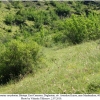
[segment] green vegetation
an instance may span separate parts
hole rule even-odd
[[[23,75],[30,72],[33,72],[33,68],[32,68],[33,66],[31,65],[35,64],[35,62],[39,59],[36,59],[39,51],[39,46],[35,43],[34,42],[31,44],[27,43],[23,43],[17,40],[18,41],[14,40],[9,43],[7,45],[6,49],[2,54],[0,58],[1,63],[0,64],[1,64],[0,67],[0,83],[5,83],[9,81],[7,80],[11,80],[10,79],[20,75],[21,74]]]
[[[12,81],[6,85],[2,86],[0,86],[0,93],[21,93],[30,93],[28,94],[34,93],[38,94],[39,93],[45,93],[49,94],[56,93],[71,93],[69,94],[76,93],[78,94],[83,93],[81,94],[88,93],[100,93],[100,84],[99,86],[100,80],[100,50],[99,52],[100,45],[98,44],[100,41],[100,40],[98,41],[93,41],[85,43],[75,46],[70,46],[66,48],[61,49],[60,46],[58,49],[58,46],[53,48],[44,48],[44,50],[43,50],[47,59],[46,58],[47,67],[45,68],[40,69],[39,71],[34,74],[29,75],[25,77],[23,77],[23,79],[18,82],[14,81],[14,82]]]
[[[100,83],[99,79],[100,67],[100,54],[99,50],[100,38],[100,2],[94,1],[48,1],[2,1],[0,4],[0,9],[1,7],[0,13],[1,17],[0,18],[0,52],[1,50],[0,57],[0,93],[100,93]]]
[[[10,14],[6,16],[5,19],[5,23],[8,25],[13,25],[15,19],[13,15],[11,14]]]
[[[77,44],[75,43],[80,43],[84,41],[90,40],[94,39],[92,40],[100,38],[100,27],[99,22],[100,24],[100,18],[99,20],[100,16],[99,18],[100,15],[97,15],[89,14],[88,17],[80,16],[72,16],[72,18],[67,19],[65,24],[66,26],[66,31],[67,29],[66,34],[68,38],[69,38],[72,43]]]

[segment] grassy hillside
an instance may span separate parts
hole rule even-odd
[[[7,93],[5,94],[14,93],[54,93],[63,93],[61,94],[68,93],[100,93],[100,76],[99,78],[100,72],[100,34],[100,2],[96,1],[58,1],[60,2],[54,1],[23,1],[25,2],[17,1],[11,1],[7,0],[9,1],[4,1],[0,2],[0,16],[1,14],[0,21],[0,59],[0,93]]]
[[[44,68],[40,70],[35,74],[33,75],[29,75],[25,77],[23,77],[23,79],[18,82],[11,82],[6,85],[2,86],[0,86],[0,93],[40,93],[62,93],[100,93],[100,53],[100,48],[99,41],[100,43],[99,39],[98,41],[93,41],[81,44],[81,45],[72,46],[67,48],[60,48],[60,49],[56,47],[54,48],[44,48],[44,52],[47,59],[47,68]]]

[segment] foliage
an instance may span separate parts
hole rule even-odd
[[[33,66],[35,63],[37,59],[37,57],[39,50],[39,46],[34,42],[31,44],[24,43],[20,41],[13,40],[9,43],[7,43],[7,46],[5,52],[1,54],[3,55],[0,56],[1,61],[0,64],[0,83],[4,83],[8,82],[11,78],[15,78],[19,76],[20,74],[23,75],[27,74],[28,73],[33,72]]]
[[[10,14],[6,16],[5,19],[5,23],[9,25],[12,25],[13,24],[15,20],[14,15]]]
[[[30,8],[25,9],[21,9],[16,13],[16,17],[18,15],[20,15],[26,18],[26,19],[34,21],[34,8],[32,7]]]
[[[76,11],[75,13],[77,13],[79,15],[84,14],[84,5],[83,7],[81,0],[79,3],[78,1],[74,7]]]
[[[61,32],[61,34],[63,30],[64,32],[65,28],[64,24],[65,20],[58,20],[60,21],[56,21],[52,23],[51,27],[54,32]]]
[[[15,16],[15,22],[18,23],[19,23],[19,21],[22,23],[26,21],[24,20],[28,20],[36,22],[35,23],[35,28],[40,28],[42,24],[46,25],[50,25],[51,24],[53,20],[57,20],[58,16],[56,15],[55,11],[49,10],[51,11],[38,11],[40,10],[36,11],[37,10],[33,7],[29,8],[22,9],[18,10]]]
[[[75,11],[73,15],[71,15],[71,7],[69,7],[67,3],[61,2],[49,1],[51,2],[47,4],[50,5],[48,4],[52,5],[55,8],[53,9],[49,8],[44,10],[37,10],[37,8],[35,6],[19,9],[18,10],[15,14],[16,15],[10,15],[12,14],[7,15],[5,19],[5,23],[10,25],[15,24],[19,26],[20,26],[20,30],[23,35],[24,33],[24,37],[32,35],[31,36],[38,33],[40,34],[34,36],[34,39],[39,42],[36,43],[45,44],[44,42],[46,42],[44,38],[42,40],[41,33],[41,27],[44,26],[48,27],[49,32],[50,34],[55,33],[56,35],[49,41],[53,40],[56,42],[67,41],[71,42],[74,44],[81,43],[81,42],[90,40],[94,39],[98,39],[100,36],[99,34],[100,30],[99,24],[100,22],[99,15],[98,15],[95,13],[89,13],[89,11],[85,7],[83,2],[73,2],[68,4],[73,5],[72,7],[73,7]],[[31,26],[29,26],[26,24],[25,23],[27,20],[32,22],[34,24]],[[45,38],[48,38],[48,34],[45,33]],[[19,2],[15,2],[15,4],[20,4]],[[60,38],[57,37],[61,36],[60,37]],[[76,13],[77,15],[74,14]],[[38,40],[35,39],[37,38]],[[85,14],[86,12],[86,16]],[[44,29],[46,29],[45,27]],[[53,36],[52,34],[51,36]],[[36,4],[37,6],[37,3]],[[84,15],[81,15],[82,14]]]
[[[56,6],[56,2],[54,1],[50,1],[50,3],[52,6]]]
[[[66,5],[64,4],[60,5],[61,4],[57,5],[56,10],[56,14],[57,12],[58,16],[63,17],[65,17],[69,15],[70,13],[70,8]]]
[[[12,6],[11,6],[10,2],[8,5],[7,3],[6,9],[9,9],[10,10]]]
[[[23,6],[21,2],[22,1],[10,1],[11,3],[14,7],[15,8],[19,8],[20,10]]]
[[[58,42],[64,43],[65,42],[67,37],[65,37],[67,36],[62,33],[57,33],[59,34],[55,34],[53,38],[55,42],[56,43],[60,43]]]
[[[59,19],[59,18],[55,12],[54,10],[50,10],[49,13],[50,13],[49,16],[50,16],[52,21],[54,21],[55,19],[55,21]]]
[[[93,39],[97,39],[100,38],[100,33],[99,35],[100,31],[100,26],[99,21],[100,23],[99,15],[90,14],[88,17],[82,16],[74,16],[74,15],[70,18],[66,20],[65,24],[66,30],[66,34],[70,41],[75,44],[77,43],[81,43],[81,42]]]
[[[15,22],[13,23],[17,23],[15,24],[20,25],[24,23],[26,19],[26,18],[20,15],[16,15],[18,16],[15,16]]]

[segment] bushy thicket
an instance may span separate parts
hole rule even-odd
[[[38,43],[44,46],[46,44],[57,43],[61,42],[64,43],[67,41],[68,43],[68,41],[74,44],[81,43],[81,42],[100,38],[100,18],[99,18],[100,16],[95,13],[94,13],[90,11],[89,13],[89,9],[91,8],[91,5],[88,6],[88,8],[84,6],[84,2],[70,2],[70,3],[50,1],[46,4],[49,5],[47,8],[46,7],[42,9],[38,8],[38,6],[42,8],[41,3],[40,1],[39,4],[41,4],[37,6],[25,7],[21,8],[17,8],[15,15],[7,15],[5,19],[5,23],[8,25],[16,25],[20,26],[20,31],[24,37],[25,38],[30,37],[28,36],[33,36],[33,40],[34,40]],[[31,21],[33,24],[30,26],[29,27],[27,23],[26,25],[26,21]],[[19,5],[21,3],[17,2],[16,2],[14,5],[12,1],[13,7],[15,4]],[[52,8],[48,7],[51,5]],[[43,26],[43,29],[40,28]],[[45,30],[46,31],[41,31],[41,30]],[[50,39],[47,38],[50,37]],[[37,3],[35,4],[37,5]],[[45,6],[45,3],[44,4]],[[51,43],[48,43],[49,42]]]
[[[66,5],[62,4],[64,5],[59,5],[56,7],[56,11],[57,15],[61,17],[65,17],[69,15],[70,15],[71,11],[70,13],[70,8]]]
[[[12,40],[12,41],[6,44],[6,48],[2,54],[0,56],[0,83],[5,83],[9,81],[11,79],[18,77],[20,75],[25,75],[25,74],[33,72],[33,68],[35,63],[36,63],[37,59],[37,57],[39,50],[39,45],[38,47],[37,43],[33,42],[30,43],[32,44],[26,43],[24,43],[20,41]]]
[[[10,2],[14,7],[15,8],[19,8],[19,9],[23,7],[23,4],[19,1],[15,1],[11,0]]]
[[[71,11],[71,9],[67,4],[67,3],[62,2],[50,1],[50,4],[55,7],[55,12],[60,18],[65,17],[69,15],[70,15]]]
[[[15,19],[14,15],[10,14],[5,17],[5,22],[7,25],[11,25],[14,24]]]
[[[65,23],[66,31],[66,33],[65,33],[70,41],[75,44],[78,43],[80,43],[84,41],[90,40],[94,40],[100,38],[100,19],[99,15],[93,14],[89,14],[89,15],[88,17],[84,16],[75,16],[75,15],[70,18],[67,19]]]

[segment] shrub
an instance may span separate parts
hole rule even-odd
[[[54,20],[57,20],[58,16],[56,15],[54,11],[48,10],[50,11],[42,11],[34,12],[34,16],[35,26],[36,28],[40,28],[42,24],[47,25],[51,25]]]
[[[80,19],[82,18],[78,17],[80,18],[74,17],[68,20],[67,21],[66,23],[67,33],[68,31],[67,36],[72,43],[77,44],[75,43],[80,43],[85,39],[85,35],[87,30],[86,31],[86,26],[84,25],[84,21]]]
[[[75,13],[79,15],[83,14],[84,12],[84,7],[81,1],[80,2],[76,2],[76,5],[74,7],[76,12]]]
[[[6,9],[10,9],[9,10],[11,9],[11,4],[9,4],[11,3],[7,4]]]
[[[56,21],[52,22],[51,28],[54,30],[58,31],[59,32],[63,31],[64,29],[65,31],[64,22],[65,21],[60,20],[58,21]]]
[[[15,24],[19,25],[24,23],[26,19],[25,13],[24,15],[23,12],[21,10],[17,12],[16,15],[14,15],[10,14],[5,17],[5,23],[9,25]],[[27,15],[27,14],[26,13],[26,15]]]
[[[14,7],[15,8],[19,8],[19,9],[23,7],[23,3],[22,5],[21,1],[10,1],[11,3]]]
[[[54,21],[54,20],[58,20],[58,18],[59,18],[54,10],[50,10],[49,13],[50,13],[49,16],[51,16],[51,20]]]
[[[16,13],[16,17],[18,15],[20,15],[29,20],[32,20],[33,22],[34,18],[34,8],[32,7],[30,8],[25,9],[21,9]]]
[[[71,8],[67,7],[68,6],[64,4],[62,5],[58,5],[56,9],[56,12],[58,16],[63,17],[64,16],[65,17],[70,14],[70,9]]]
[[[20,25],[24,23],[26,19],[25,17],[20,15],[16,15],[15,18],[15,23],[18,25]]]
[[[64,43],[67,37],[65,37],[67,36],[62,33],[58,33],[56,34],[55,34],[53,38],[56,44],[57,43],[59,42]]]
[[[10,14],[6,16],[5,18],[5,22],[8,26],[9,25],[13,24],[15,20],[14,15]]]
[[[35,63],[37,59],[37,57],[39,50],[39,46],[34,42],[30,44],[26,43],[22,43],[21,41],[12,40],[9,44],[8,42],[5,52],[0,56],[1,63],[0,61],[0,83],[4,83],[8,82],[11,78],[15,78],[19,76],[20,74],[23,75],[27,74],[28,73],[33,72],[33,66]]]
[[[84,41],[96,39],[100,38],[100,23],[99,25],[100,21],[99,17],[100,16],[91,14],[87,17],[83,16],[73,16],[70,18],[66,20],[65,24],[66,30],[66,34],[68,38],[73,44],[80,43]]]
[[[56,7],[57,3],[56,5],[57,2],[53,1],[50,1],[50,4],[55,7]]]
[[[36,10],[32,7],[28,9],[26,13],[27,13],[27,19],[31,21],[34,21],[35,17],[35,15],[34,10]]]

